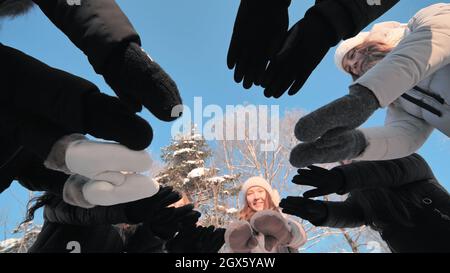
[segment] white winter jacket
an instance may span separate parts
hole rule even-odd
[[[405,157],[417,151],[423,144],[435,128],[450,137],[450,4],[439,3],[420,10],[409,22],[405,36],[392,52],[355,82],[366,87],[372,91],[380,102],[381,107],[389,106],[384,127],[368,128],[360,129],[365,135],[369,145],[356,160],[384,160]]]

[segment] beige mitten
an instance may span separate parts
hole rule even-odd
[[[270,252],[274,247],[279,245],[283,246],[287,245],[292,241],[293,237],[291,232],[291,228],[288,223],[287,219],[285,219],[281,213],[276,211],[270,210],[266,210],[255,213],[251,219],[250,223],[254,230],[264,235],[265,243],[265,249]]]
[[[230,224],[227,228],[225,234],[225,242],[233,252],[238,253],[248,253],[259,244],[253,233],[252,227],[250,225],[247,221],[235,221]]]

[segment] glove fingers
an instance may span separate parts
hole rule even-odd
[[[224,237],[225,229],[223,229],[217,228],[213,233],[211,237],[213,237],[208,241],[212,242],[208,245],[211,245],[205,250],[211,253],[215,253],[219,251],[222,247],[224,245],[225,241]]]
[[[165,193],[162,195],[157,194],[158,196],[161,200],[159,203],[159,206],[162,207],[167,207],[179,201],[182,197],[179,193],[174,191],[169,191],[171,192]]]
[[[280,207],[288,209],[293,209],[298,207],[302,207],[306,205],[310,200],[307,199],[303,197],[297,196],[299,197],[289,196],[281,200],[280,205]]]
[[[275,87],[275,91],[276,90],[273,96],[275,98],[280,98],[292,84],[293,80],[292,77],[286,76],[288,77],[284,77],[280,82],[279,85]]]
[[[146,121],[130,111],[116,98],[99,93],[94,93],[87,96],[85,101],[84,114],[84,119],[85,125],[84,130],[73,130],[79,133],[86,133],[98,138],[115,141],[126,146],[130,149],[135,150],[143,150],[149,146],[153,137],[153,132],[151,127]]]
[[[248,68],[248,70],[245,76],[244,81],[244,88],[247,89],[251,88],[252,84],[256,84],[256,83],[261,76],[261,74],[263,74],[268,61],[267,57],[262,53],[261,54],[257,54],[253,55],[253,59]]]
[[[302,195],[306,198],[312,198],[322,196],[328,195],[330,193],[325,190],[321,189],[315,189],[307,191]]]
[[[282,208],[282,213],[295,216],[300,217],[297,213],[298,212],[294,209],[288,208]]]
[[[245,50],[244,49],[242,53],[243,55],[237,62],[235,68],[234,78],[235,82],[240,83],[242,82],[244,77],[246,73],[247,66],[249,61],[249,56],[247,51]]]
[[[277,71],[279,70],[279,66],[277,58],[276,57],[271,60],[265,72],[264,73],[262,82],[261,80],[261,85],[264,89],[265,87],[265,96],[267,97],[271,96],[270,95],[268,87],[272,85],[272,83],[275,79],[277,76]]]
[[[162,199],[160,203],[160,207],[167,207],[177,202],[182,199],[182,197],[179,193],[175,192],[171,192],[171,193]]]
[[[173,187],[169,186],[161,186],[158,192],[154,197],[157,197],[162,199],[162,200],[167,197],[171,195],[170,194],[174,192],[173,189]]]
[[[317,176],[324,176],[328,175],[330,171],[327,169],[317,166],[313,165],[309,165],[308,167],[311,171],[311,174],[313,174]]]
[[[308,186],[318,186],[319,182],[310,175],[305,173],[303,174],[294,176],[294,177],[292,181],[294,184]]]
[[[282,212],[287,214],[294,215],[307,220],[309,219],[308,215],[308,208],[307,210],[308,204],[312,201],[302,197],[289,197],[289,199],[285,200],[282,205],[280,203],[280,207],[282,207]]]
[[[229,69],[233,69],[235,66],[238,60],[240,45],[238,38],[237,38],[235,33],[233,33],[229,48],[227,56],[227,65]]]
[[[291,85],[294,80],[293,73],[288,69],[281,67],[278,72],[274,77],[270,85],[268,85],[266,89],[269,89],[268,93],[269,93],[275,98],[279,98]]]
[[[142,111],[142,100],[139,99],[134,96],[130,93],[120,93],[120,96],[118,96],[122,104],[123,104],[128,108],[130,112],[134,113],[138,113]]]
[[[252,70],[250,71],[246,74],[244,78],[243,85],[244,89],[250,89],[252,87],[255,77],[254,78],[254,73]]]
[[[245,6],[241,3],[237,12],[237,13],[233,29],[233,31],[227,56],[227,64],[230,70],[234,68],[241,55],[239,51],[243,48],[242,37],[246,37],[246,27],[248,24],[247,20],[249,11]]]
[[[308,53],[303,55],[302,61],[297,63],[298,67],[296,69],[297,73],[295,77],[295,81],[291,87],[288,92],[289,95],[293,95],[297,93],[304,85],[309,78],[312,73],[316,68],[320,62],[322,58],[317,58],[317,56],[313,53]]]
[[[189,205],[181,206],[183,207],[174,208],[174,214],[175,214],[177,218],[181,218],[188,215],[192,215],[194,207],[192,204],[187,204]]]
[[[144,221],[147,221],[150,225],[154,227],[159,226],[163,226],[167,224],[172,222],[174,217],[175,212],[175,208],[170,207],[170,208],[165,207],[167,208],[158,209],[154,214],[152,218],[146,217],[142,215]]]
[[[260,86],[264,78],[264,76],[269,60],[266,58],[265,58],[259,62],[255,67],[256,67],[254,79],[254,83],[256,86]]]
[[[273,82],[272,83],[272,88],[274,89],[273,93],[273,97],[277,99],[281,97],[292,84],[295,81],[294,72],[293,70],[288,68],[289,67],[281,67],[280,72],[277,79]]]
[[[201,213],[197,211],[193,210],[190,212],[182,218],[180,223],[182,227],[191,227],[195,226],[201,216]]]

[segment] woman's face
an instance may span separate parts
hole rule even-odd
[[[265,209],[267,194],[266,190],[264,188],[257,186],[248,189],[246,196],[247,201],[248,205],[252,210],[257,211],[261,211]]]
[[[349,51],[343,58],[342,63],[344,70],[353,75],[357,76],[361,76],[374,66],[386,56],[392,48],[388,49],[386,45],[376,42],[370,42],[354,48]]]

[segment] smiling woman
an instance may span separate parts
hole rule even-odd
[[[225,242],[230,252],[253,253],[282,253],[297,252],[297,249],[306,242],[306,234],[302,226],[298,223],[286,218],[280,211],[278,207],[280,200],[278,192],[262,177],[250,177],[243,185],[241,190],[244,206],[240,212],[239,220],[230,224],[225,234]]]
[[[277,205],[280,199],[277,191],[271,188],[269,184],[261,177],[252,177],[246,181],[241,190],[245,197],[244,208],[240,212],[240,220],[250,221],[252,217],[256,212],[266,210],[272,210],[277,211]]]

